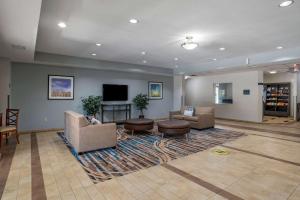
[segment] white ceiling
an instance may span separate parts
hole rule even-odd
[[[244,60],[248,56],[266,53],[280,55],[280,52],[300,48],[300,1],[296,0],[291,7],[279,8],[280,0],[250,0],[246,1],[236,0],[228,0],[224,1],[216,0],[187,0],[183,1],[165,0],[156,1],[144,0],[43,0],[35,51],[56,54],[135,64],[172,68],[178,65],[177,71],[190,72],[197,72],[207,68],[215,69],[226,60],[237,58]],[[199,44],[198,48],[192,51],[185,50],[180,46],[187,34],[195,36]],[[64,29],[60,29],[56,24],[63,20],[68,26]],[[136,18],[141,21],[137,24],[127,23],[130,18]],[[294,51],[295,56],[290,59],[300,59],[299,51]],[[213,64],[212,58],[218,58],[218,64]],[[226,51],[218,51],[219,47],[226,47]],[[284,46],[283,50],[277,50],[276,46]],[[95,46],[97,42],[103,43],[101,47]],[[141,51],[148,52],[145,56],[141,55]],[[179,61],[174,61],[175,57],[179,57]],[[93,51],[97,56],[90,56]],[[147,60],[146,65],[141,61]],[[13,0],[4,0],[8,2]]]
[[[34,58],[38,25],[40,15],[40,11],[42,0],[0,0],[0,57],[5,57],[15,61],[32,62]]]

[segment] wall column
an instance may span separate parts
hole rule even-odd
[[[1,59],[0,57],[0,113],[3,113],[3,121],[5,117],[5,111],[7,107],[7,99],[11,92],[10,90],[11,76],[11,65],[9,60],[7,59]]]

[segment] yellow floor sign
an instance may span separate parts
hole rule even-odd
[[[212,152],[213,153],[217,155],[227,155],[231,153],[227,150],[219,148],[215,148],[217,149],[213,149]]]

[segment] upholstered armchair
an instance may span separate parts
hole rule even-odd
[[[197,106],[199,107],[195,107],[193,116],[190,116],[184,115],[184,111],[185,107],[184,107],[179,111],[171,111],[170,114],[170,119],[184,120],[189,122],[191,123],[191,127],[197,129],[201,129],[210,128],[214,127],[215,123],[214,107],[203,107]]]

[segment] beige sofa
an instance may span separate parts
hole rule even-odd
[[[90,125],[87,119],[81,114],[71,111],[67,111],[64,113],[65,117],[65,136],[72,146],[73,146],[77,153],[95,150],[105,148],[111,147],[115,147],[117,143],[116,124],[112,123],[104,124]]]
[[[203,107],[197,106],[199,107],[195,107],[194,112],[194,116],[186,116],[182,113],[184,113],[184,107],[180,110],[182,111],[174,111],[170,112],[170,119],[184,120],[190,122],[191,124],[191,128],[200,129],[210,128],[214,127],[215,124],[214,109],[213,107]]]

